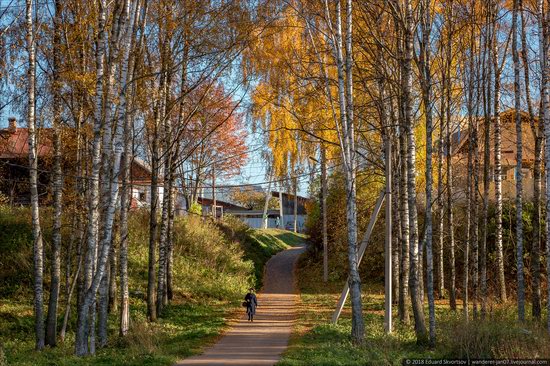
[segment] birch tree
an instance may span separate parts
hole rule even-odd
[[[496,214],[496,236],[497,258],[497,273],[499,288],[499,296],[502,303],[507,301],[504,267],[502,213],[503,206],[502,199],[502,175],[501,152],[502,137],[500,111],[501,68],[499,62],[498,22],[499,0],[493,0],[491,4],[492,30],[492,57],[494,76],[494,168],[495,192]]]
[[[526,102],[528,110],[530,127],[535,140],[534,152],[533,183],[533,203],[534,207],[533,220],[533,238],[531,254],[532,258],[532,317],[539,320],[541,316],[541,287],[540,289],[541,273],[540,253],[541,247],[541,215],[542,172],[544,125],[539,117],[539,122],[535,124],[535,114],[530,89],[530,66],[526,32],[526,24],[525,13],[528,11],[523,7],[523,3],[521,0],[520,5],[521,33],[521,56],[524,73],[524,81]]]
[[[546,195],[550,197],[550,120],[548,80],[549,78],[547,61],[549,44],[548,37],[548,20],[544,11],[543,0],[537,0],[537,12],[539,36],[540,63],[542,75],[541,76],[541,111],[542,121],[544,125],[545,147],[545,167]],[[550,273],[550,247],[550,236],[546,235],[546,242],[547,273]],[[550,233],[550,200],[546,199],[546,233]],[[547,327],[549,333],[550,331],[550,300],[547,304],[548,315],[547,318]],[[548,298],[550,298],[550,284],[547,286]]]
[[[481,313],[481,317],[484,318],[486,313],[487,295],[487,278],[486,253],[488,234],[488,221],[489,199],[490,177],[490,147],[491,125],[492,95],[491,90],[492,70],[490,42],[491,38],[490,16],[490,12],[487,11],[485,23],[486,25],[486,32],[483,44],[483,66],[482,89],[484,117],[483,130],[484,140],[483,144],[484,148],[483,165],[483,193],[482,226],[482,234],[480,256],[480,271]]]
[[[61,110],[60,79],[61,59],[60,61],[61,49],[62,5],[60,0],[55,0],[53,52],[53,62],[52,89],[53,101],[52,105],[53,123],[53,142],[54,156],[53,179],[53,206],[54,212],[53,217],[52,240],[51,269],[50,297],[48,307],[46,334],[46,344],[50,346],[56,346],[57,330],[57,311],[59,298],[61,275],[61,237],[62,191],[63,181],[61,147]]]
[[[33,20],[33,7],[32,0],[26,0],[26,45],[28,57],[27,72],[28,91],[27,112],[28,137],[29,157],[29,179],[31,195],[30,199],[31,203],[32,227],[33,235],[34,279],[34,305],[36,341],[35,348],[39,350],[43,349],[45,345],[44,320],[43,309],[43,272],[44,268],[43,257],[43,242],[40,218],[37,175],[38,177],[38,165],[35,112],[35,75],[36,71],[35,48],[35,36]]]
[[[357,250],[357,221],[356,198],[356,166],[355,133],[353,106],[353,76],[352,35],[352,0],[346,0],[345,13],[345,35],[343,34],[342,19],[342,0],[337,0],[335,4],[335,23],[333,27],[329,1],[324,0],[325,20],[332,36],[330,41],[337,68],[338,103],[340,116],[339,121],[339,127],[340,145],[344,169],[347,196],[346,205],[349,275],[349,284],[352,308],[352,327],[351,334],[353,342],[359,344],[364,342],[364,322],[362,314],[361,285],[358,269]]]
[[[520,73],[520,64],[518,48],[518,33],[519,29],[518,22],[518,16],[520,9],[519,0],[514,0],[513,6],[512,31],[512,50],[514,70],[514,104],[515,108],[516,138],[516,228],[516,241],[517,279],[518,285],[517,289],[518,317],[522,323],[525,319],[525,294],[523,266],[523,205],[522,197],[523,193],[522,178],[522,161],[523,157],[522,152],[523,147],[522,142],[522,127],[521,104]]]
[[[433,241],[432,200],[433,171],[432,164],[432,135],[433,131],[432,112],[433,101],[432,96],[431,54],[430,48],[431,20],[429,1],[422,1],[420,5],[420,11],[422,40],[420,44],[420,49],[419,64],[422,89],[422,100],[425,111],[426,129],[426,212],[425,220],[426,220],[426,260],[428,302],[429,310],[429,338],[431,346],[435,345],[435,314],[433,270],[433,256],[432,245]]]

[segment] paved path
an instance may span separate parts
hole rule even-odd
[[[231,326],[227,332],[216,344],[205,351],[202,355],[196,356],[181,361],[176,365],[212,365],[216,366],[237,365],[255,366],[264,365],[274,365],[280,358],[281,353],[287,348],[288,339],[291,332],[295,316],[295,301],[297,296],[294,284],[294,266],[299,255],[304,251],[304,247],[294,247],[281,252],[268,260],[263,292],[258,295],[258,306],[254,322],[248,322],[243,312],[243,316]]]

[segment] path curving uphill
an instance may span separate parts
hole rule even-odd
[[[295,287],[294,270],[297,259],[305,248],[301,246],[285,250],[272,257],[267,263],[264,281],[265,285],[263,290],[258,296],[258,306],[254,322],[248,322],[244,314],[239,320],[235,322],[220,340],[202,354],[188,358],[177,363],[176,365],[196,366],[201,365],[223,366],[230,365],[273,365],[279,361],[282,352],[286,350],[289,338],[295,318],[295,303],[298,295]]]

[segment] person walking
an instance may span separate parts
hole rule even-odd
[[[248,317],[248,321],[253,321],[253,316],[254,318],[256,308],[258,305],[257,299],[255,294],[254,293],[254,288],[250,288],[248,293],[246,294],[244,299],[246,303],[247,313]]]

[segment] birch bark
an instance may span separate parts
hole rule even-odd
[[[549,76],[548,63],[548,36],[547,21],[543,7],[543,0],[537,0],[537,12],[539,31],[539,39],[540,59],[542,75],[541,84],[541,114],[543,118],[545,142],[545,184],[546,196],[550,198],[550,120],[548,80]],[[550,234],[550,199],[546,199],[546,232]],[[550,247],[550,236],[546,235],[546,242],[547,273],[550,273]],[[548,312],[547,319],[547,327],[549,333],[550,331],[550,301],[547,301],[547,308]],[[548,298],[550,298],[550,282],[547,286]]]
[[[523,157],[522,152],[523,147],[522,142],[521,94],[520,83],[520,63],[518,49],[518,16],[520,4],[518,0],[514,0],[513,8],[512,29],[512,51],[514,70],[514,102],[515,110],[516,136],[516,195],[516,246],[517,280],[518,285],[517,289],[518,315],[519,320],[523,322],[525,319],[525,291],[523,265],[523,206],[522,196],[523,192],[522,177],[522,161]]]
[[[493,0],[492,5],[492,23],[493,27],[492,40],[492,57],[494,73],[494,162],[496,218],[496,237],[497,259],[497,272],[500,302],[507,302],[506,286],[504,269],[502,213],[503,208],[502,195],[502,173],[501,152],[502,138],[500,112],[500,96],[501,72],[499,64],[498,36],[498,31],[497,27],[498,23],[498,0]]]
[[[55,4],[53,52],[53,61],[52,90],[53,100],[52,104],[54,141],[53,140],[54,156],[53,187],[53,207],[54,211],[53,216],[52,239],[50,295],[46,325],[46,344],[52,347],[56,346],[57,328],[57,311],[59,299],[61,268],[61,227],[62,205],[62,195],[63,177],[61,165],[61,121],[60,70],[61,66],[60,62],[61,46],[61,17],[62,5],[60,0],[56,0]]]
[[[544,125],[539,117],[539,123],[535,125],[535,117],[530,90],[530,78],[529,61],[526,36],[526,23],[524,13],[523,2],[520,0],[521,32],[521,38],[522,50],[521,55],[524,71],[524,79],[526,100],[528,109],[531,130],[535,139],[534,160],[533,174],[534,178],[533,195],[534,212],[533,219],[533,239],[531,251],[532,263],[532,289],[531,293],[532,307],[532,315],[534,319],[540,319],[541,315],[541,295],[540,276],[541,266],[540,262],[541,238],[541,199],[542,181],[541,176],[542,162]]]
[[[420,48],[420,63],[419,61],[422,89],[422,97],[425,110],[426,130],[426,169],[425,173],[426,181],[426,214],[425,218],[426,232],[425,236],[426,248],[427,296],[428,294],[429,320],[429,337],[430,343],[433,347],[436,341],[435,326],[436,328],[435,313],[433,270],[433,249],[432,247],[433,239],[432,198],[433,176],[432,157],[433,153],[432,140],[433,129],[432,114],[432,87],[430,57],[431,57],[430,46],[431,20],[429,2],[424,0],[421,4],[421,22],[422,40]]]
[[[36,131],[35,108],[35,74],[36,70],[35,51],[35,37],[33,21],[33,9],[32,0],[26,0],[26,42],[28,57],[28,68],[27,72],[28,86],[27,116],[28,132],[29,162],[29,179],[31,195],[30,199],[32,220],[34,269],[34,299],[35,333],[36,338],[35,349],[40,350],[44,349],[45,342],[43,304],[43,273],[44,269],[43,256],[43,243],[39,212],[38,181],[38,175],[37,164],[38,160],[37,151]]]

